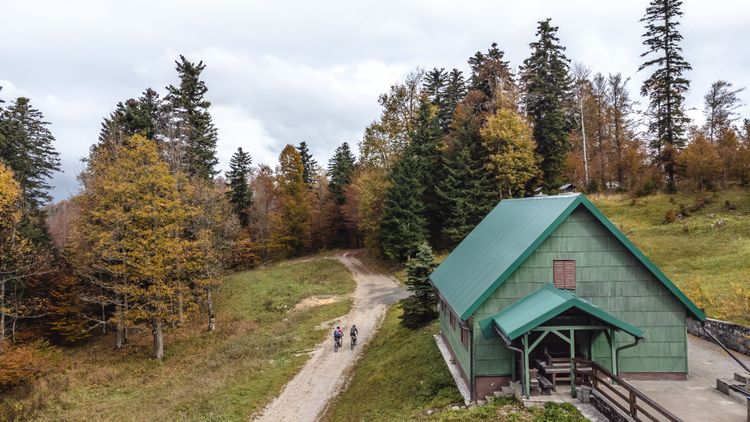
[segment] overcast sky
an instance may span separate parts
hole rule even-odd
[[[569,58],[606,74],[620,72],[631,77],[630,89],[635,99],[645,74],[636,72],[641,60],[642,16],[649,0],[591,1],[369,1],[146,1],[108,2],[3,0],[0,10],[0,97],[6,100],[25,95],[44,113],[56,138],[56,148],[61,154],[63,172],[55,175],[53,195],[57,201],[76,192],[80,160],[97,137],[101,120],[112,111],[117,102],[138,96],[148,86],[164,94],[164,87],[176,81],[174,61],[180,53],[195,61],[203,60],[212,116],[219,131],[218,151],[222,173],[237,146],[250,151],[255,163],[274,164],[283,144],[307,141],[318,162],[324,165],[338,144],[344,141],[356,146],[366,126],[380,114],[376,97],[417,67],[466,68],[467,57],[496,41],[515,68],[528,56],[538,20],[551,17]],[[749,86],[750,52],[750,0],[685,0],[682,27],[684,54],[693,67],[688,103],[693,117],[700,118],[701,98],[713,80],[726,79],[738,87]],[[741,99],[750,104],[750,93],[744,92]],[[750,118],[750,108],[744,107],[741,112]]]

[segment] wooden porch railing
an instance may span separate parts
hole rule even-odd
[[[574,361],[576,369],[579,365],[591,367],[591,372],[586,372],[575,370],[576,376],[581,378],[584,384],[590,386],[629,416],[639,422],[644,420],[657,421],[684,422],[682,420],[621,378],[613,374],[608,370],[597,363],[575,357]]]

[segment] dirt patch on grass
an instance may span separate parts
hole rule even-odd
[[[304,299],[295,305],[293,309],[289,312],[294,312],[303,310],[319,306],[335,303],[342,300],[344,296],[338,295],[333,296],[312,296]]]

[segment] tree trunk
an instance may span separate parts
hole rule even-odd
[[[4,353],[5,333],[5,310],[4,312],[5,304],[5,289],[6,283],[4,279],[0,284],[0,354]]]
[[[182,293],[178,293],[178,315],[177,326],[182,326],[184,322],[184,310],[183,297]]]
[[[153,347],[154,358],[158,360],[162,360],[164,352],[164,345],[162,325],[162,321],[159,319],[155,319],[152,321]]]
[[[123,348],[124,342],[125,340],[124,329],[123,312],[122,305],[117,304],[117,312],[116,335],[116,349],[119,350]]]
[[[128,342],[128,327],[126,323],[125,322],[124,315],[127,315],[129,308],[127,294],[124,298],[124,305],[123,326],[123,340],[126,345]]]
[[[208,319],[208,331],[211,332],[215,331],[216,325],[216,318],[213,304],[212,299],[212,294],[210,289],[207,289],[207,297]]]

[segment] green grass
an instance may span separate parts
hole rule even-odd
[[[124,352],[114,352],[111,339],[102,339],[67,352],[67,368],[65,372],[44,378],[35,385],[32,394],[15,402],[18,412],[37,420],[190,420],[215,421],[246,420],[265,405],[298,371],[308,358],[308,354],[326,335],[320,324],[346,314],[351,306],[351,299],[299,311],[289,312],[301,299],[314,295],[346,294],[353,291],[354,283],[347,269],[335,260],[319,259],[310,261],[293,261],[227,277],[217,297],[218,329],[213,333],[205,333],[204,321],[196,321],[188,326],[167,332],[166,357],[161,363],[148,358],[148,332],[138,333]]]
[[[592,200],[668,277],[712,317],[727,319],[742,323],[750,323],[750,299],[739,299],[750,292],[750,272],[747,267],[750,262],[750,193],[743,191],[726,191],[717,193],[707,193],[702,196],[710,201],[705,207],[671,223],[665,223],[665,216],[669,210],[679,215],[681,206],[688,207],[701,201],[696,194],[656,195],[635,199],[619,196],[593,196]],[[738,288],[746,293],[738,293]],[[728,200],[731,207],[725,206]]]
[[[331,421],[385,421],[412,420],[419,416],[424,409],[462,402],[460,395],[433,339],[433,334],[437,334],[437,326],[434,324],[420,330],[412,330],[402,327],[399,322],[400,308],[392,307],[387,313],[381,329],[366,349],[363,356],[356,365],[354,373],[346,390],[332,403],[324,419]]]
[[[388,312],[382,327],[373,340],[367,347],[364,355],[356,365],[354,373],[346,390],[331,403],[323,419],[329,422],[350,421],[487,421],[585,422],[578,411],[568,405],[551,405],[544,409],[528,410],[512,399],[497,400],[485,406],[454,411],[449,408],[454,404],[464,404],[462,399],[435,343],[433,336],[438,331],[435,323],[421,329],[413,330],[401,327],[399,317],[402,311],[397,307],[392,307]],[[430,409],[436,412],[429,417],[425,412]]]

